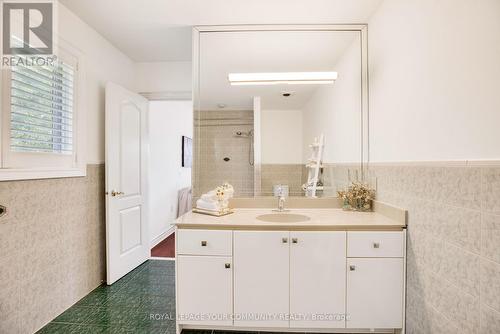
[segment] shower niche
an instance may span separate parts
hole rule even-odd
[[[336,196],[336,192],[352,180],[352,175],[359,175],[359,179],[364,178],[368,155],[368,135],[367,131],[368,109],[366,47],[366,25],[302,25],[298,26],[255,26],[219,27],[194,27],[194,88],[193,189],[194,198],[224,182],[230,182],[234,187],[236,197],[273,196],[273,189],[278,185],[288,186],[290,196],[307,196],[306,188],[313,174],[318,197]],[[320,161],[313,159],[314,145],[321,138],[325,138]]]

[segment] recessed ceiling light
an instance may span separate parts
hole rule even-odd
[[[232,73],[228,74],[228,79],[231,85],[266,85],[289,84],[333,84],[338,76],[337,72],[275,72],[277,73],[268,72],[266,73]]]

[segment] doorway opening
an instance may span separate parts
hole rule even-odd
[[[193,109],[191,101],[181,100],[157,100],[149,102],[149,117],[148,121],[149,131],[149,226],[151,245],[151,257],[157,259],[173,259],[175,255],[175,246],[174,223],[176,219],[191,208],[191,168],[189,156],[191,154],[188,146],[189,140],[193,138]]]

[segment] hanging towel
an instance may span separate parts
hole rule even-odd
[[[180,190],[179,189],[178,196],[178,204],[177,217],[179,217],[185,214],[186,213],[191,211],[192,207],[192,191],[191,187],[187,187]]]

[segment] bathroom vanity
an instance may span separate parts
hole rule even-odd
[[[286,213],[276,213],[271,209],[236,209],[234,214],[223,217],[214,217],[189,213],[180,218],[176,225],[176,259],[177,327],[179,333],[183,328],[237,330],[323,332],[351,333],[356,332],[404,332],[404,313],[406,222],[403,214],[345,212],[339,209],[294,209]],[[292,215],[303,215],[305,220]]]

